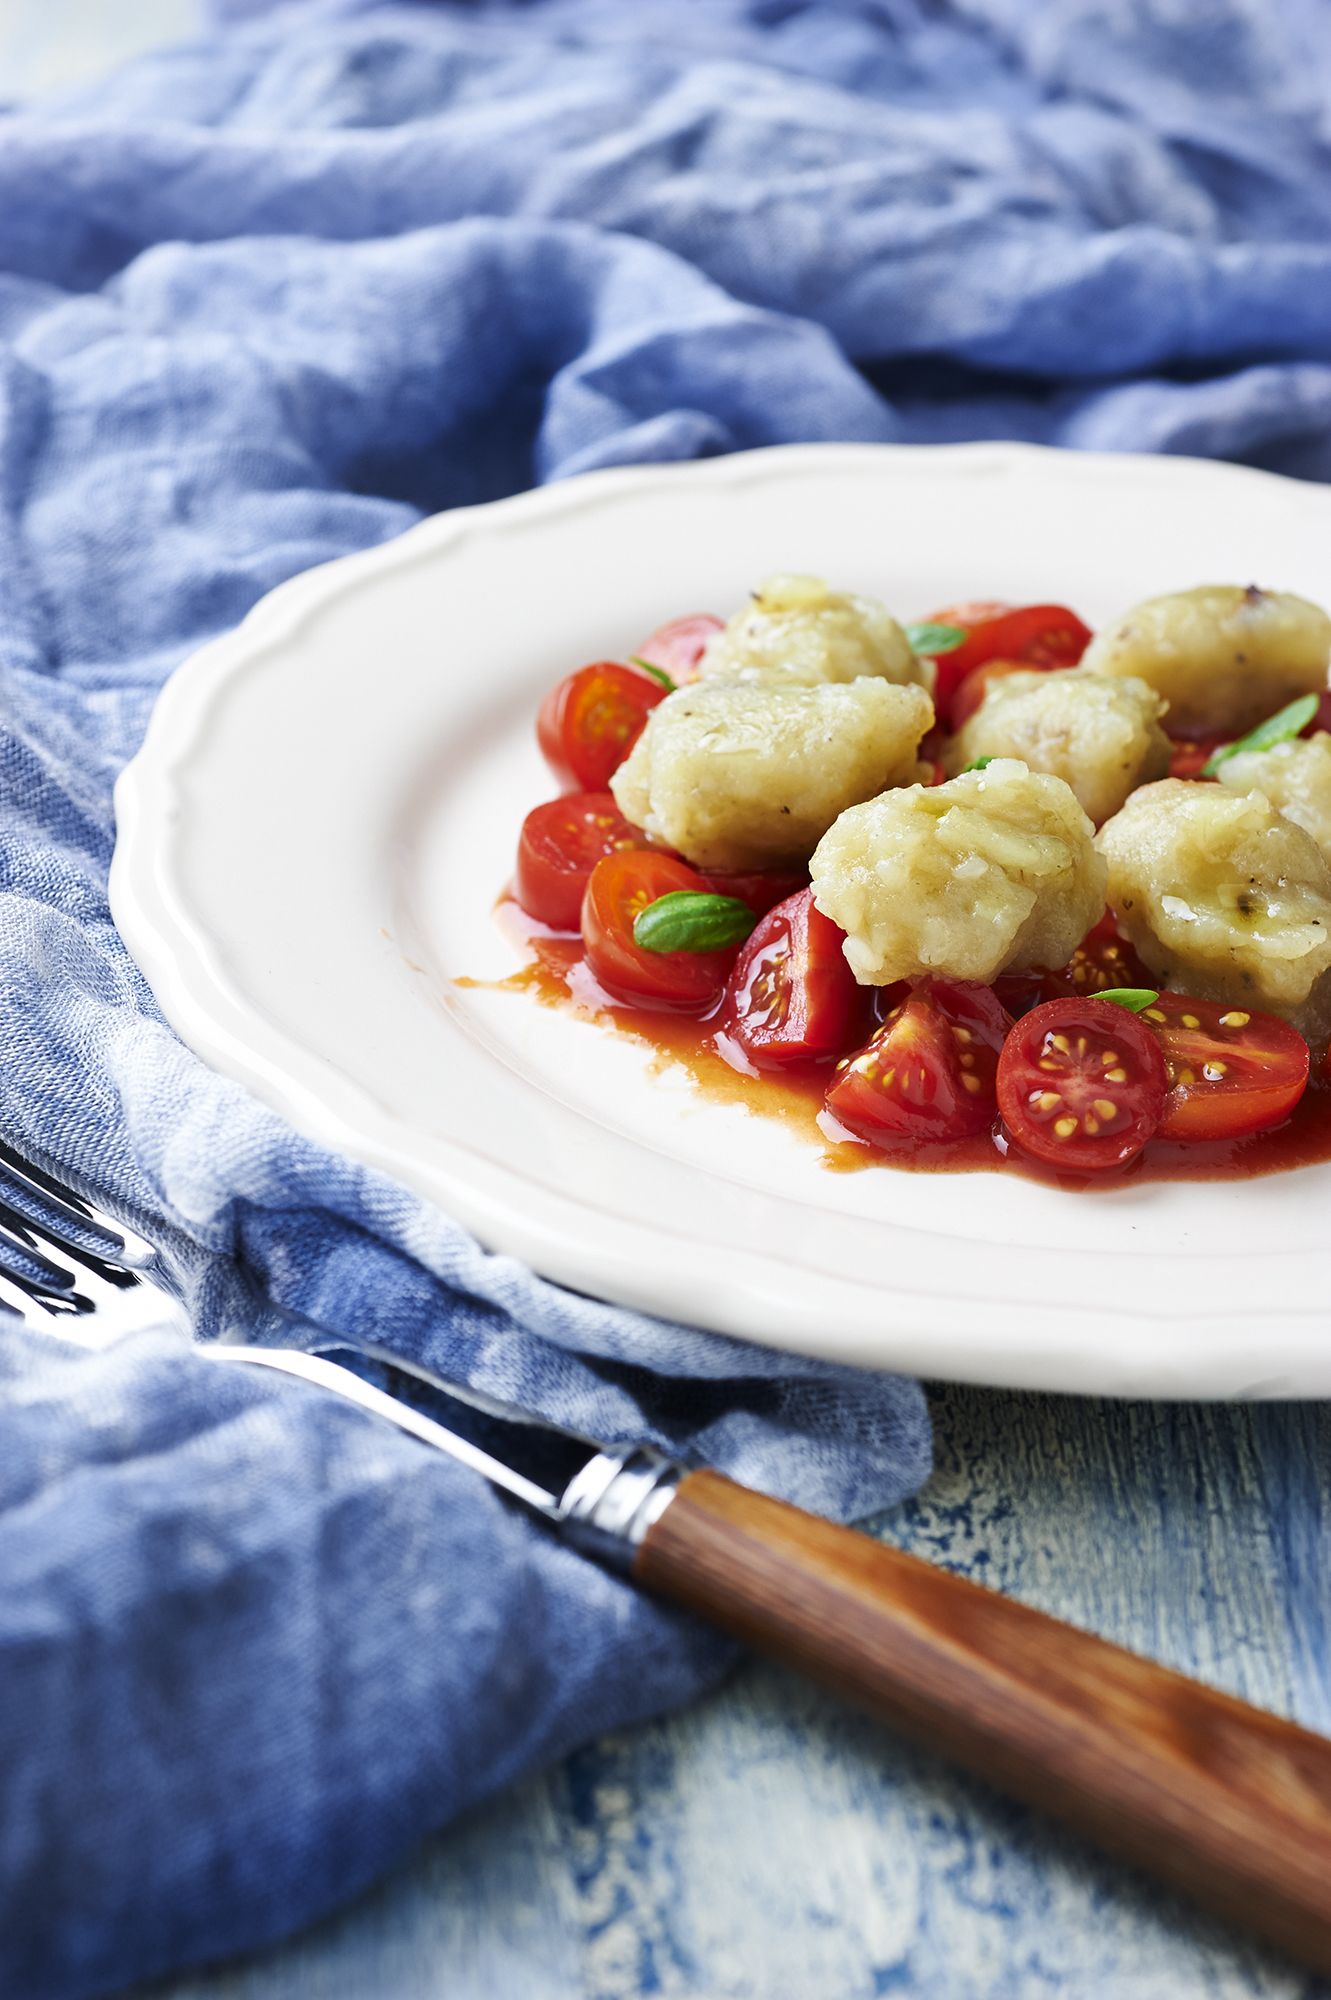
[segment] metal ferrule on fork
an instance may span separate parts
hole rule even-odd
[[[611,1566],[628,1572],[639,1547],[675,1497],[685,1469],[651,1445],[635,1445],[608,1452],[598,1452],[568,1485],[560,1501],[559,1519],[568,1536],[579,1548]]]

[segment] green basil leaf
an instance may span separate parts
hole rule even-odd
[[[1159,1000],[1159,991],[1154,989],[1119,988],[1104,990],[1091,997],[1109,1002],[1139,1014]]]
[[[629,662],[653,678],[669,692],[675,691],[676,683],[666,670],[640,656],[628,655]]]
[[[976,759],[964,767],[960,775],[975,771],[984,771],[996,758],[991,755],[985,755]]]
[[[1293,701],[1236,741],[1219,747],[1203,767],[1201,776],[1214,777],[1218,767],[1236,755],[1264,751],[1297,737],[1312,719],[1319,705],[1319,696],[1310,693]]]
[[[640,912],[633,925],[634,943],[646,950],[659,953],[678,952],[708,953],[734,946],[748,937],[758,920],[752,909],[742,900],[712,893],[682,890],[671,892],[659,898]]]
[[[908,641],[913,651],[930,657],[950,652],[961,646],[970,634],[963,628],[939,623],[922,623],[909,625],[905,628]]]

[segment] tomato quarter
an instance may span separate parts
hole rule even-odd
[[[1077,948],[1066,966],[1055,970],[1036,970],[999,976],[994,988],[1011,1014],[1021,1016],[1042,1002],[1062,997],[1096,994],[1114,988],[1153,988],[1156,983],[1130,944],[1120,936],[1111,913],[1107,912]]]
[[[1188,1142],[1240,1138],[1282,1122],[1301,1100],[1309,1078],[1310,1056],[1307,1042],[1287,1022],[1266,1014],[1163,992],[1140,1018],[1157,1033],[1166,1064],[1169,1088],[1160,1136]]]
[[[727,986],[722,1031],[756,1067],[767,1068],[839,1054],[848,1041],[860,990],[842,952],[843,932],[814,906],[811,889],[804,889],[769,911],[742,948]]]
[[[1035,669],[1075,666],[1092,637],[1090,629],[1066,606],[1051,604],[1014,606],[994,601],[962,604],[934,613],[930,622],[960,626],[968,635],[963,644],[936,659],[935,708],[955,729],[966,716],[958,714],[954,698],[964,682],[981,667],[1000,660]]]
[[[1163,1053],[1153,1031],[1127,1009],[1099,999],[1066,997],[1043,1003],[1021,1019],[1008,1036],[996,1071],[998,1104],[1013,1140],[1031,1157],[1074,1174],[1090,1174],[1124,1166],[1139,1153],[1161,1124],[1168,1081]]]
[[[711,614],[699,613],[684,616],[664,624],[640,645],[633,649],[636,657],[646,660],[666,671],[677,684],[683,684],[696,678],[702,655],[709,640],[723,628],[723,620]]]
[[[528,914],[560,931],[578,931],[583,894],[596,861],[618,850],[643,848],[647,843],[643,834],[622,816],[611,793],[604,791],[571,793],[533,808],[524,821],[519,842],[514,882],[515,899]]]
[[[548,695],[540,708],[537,724],[538,744],[553,774],[565,791],[603,791],[639,737],[651,710],[665,698],[667,690],[644,671],[605,660],[581,668],[561,681]]]
[[[874,1145],[894,1147],[938,1144],[983,1133],[996,1116],[995,1074],[1010,1017],[988,987],[930,977],[916,985],[890,1013],[864,1049],[842,1061],[825,1097],[826,1108],[841,1125]]]
[[[597,862],[588,881],[581,912],[581,928],[587,960],[597,980],[611,996],[641,1006],[702,1013],[719,999],[735,955],[733,950],[709,953],[653,952],[638,946],[633,937],[634,922],[644,909],[663,896],[677,891],[708,892],[706,880],[680,860],[649,850],[613,853]]]

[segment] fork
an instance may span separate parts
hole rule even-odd
[[[1331,1973],[1331,1742],[886,1545],[745,1488],[709,1469],[687,1469],[647,1443],[607,1446],[458,1387],[370,1346],[324,1350],[201,1342],[191,1352],[215,1364],[272,1368],[351,1402],[482,1475],[584,1552],[877,1715],[1315,1967]],[[171,1315],[185,1325],[153,1247],[0,1141],[0,1337],[14,1312],[29,1328],[97,1344]]]

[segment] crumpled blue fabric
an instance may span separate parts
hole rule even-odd
[[[345,1330],[610,1439],[645,1434],[843,1519],[889,1504],[925,1475],[929,1435],[917,1386],[799,1363],[570,1295],[487,1253],[395,1185],[325,1153],[198,1063],[166,1028],[108,920],[111,788],[169,671],[281,579],[447,508],[598,466],[804,439],[1026,439],[1221,455],[1313,477],[1331,477],[1331,42],[1321,1],[1159,0],[536,0],[491,5],[229,4],[204,37],[0,129],[0,1129],[106,1197],[164,1246],[200,1333],[286,1338]],[[90,1357],[0,1325],[0,1994],[63,2000],[274,1940],[345,1898],[470,1803],[591,1734],[683,1700],[724,1668],[720,1643],[562,1549],[453,1466],[302,1388],[209,1364],[160,1332]]]

